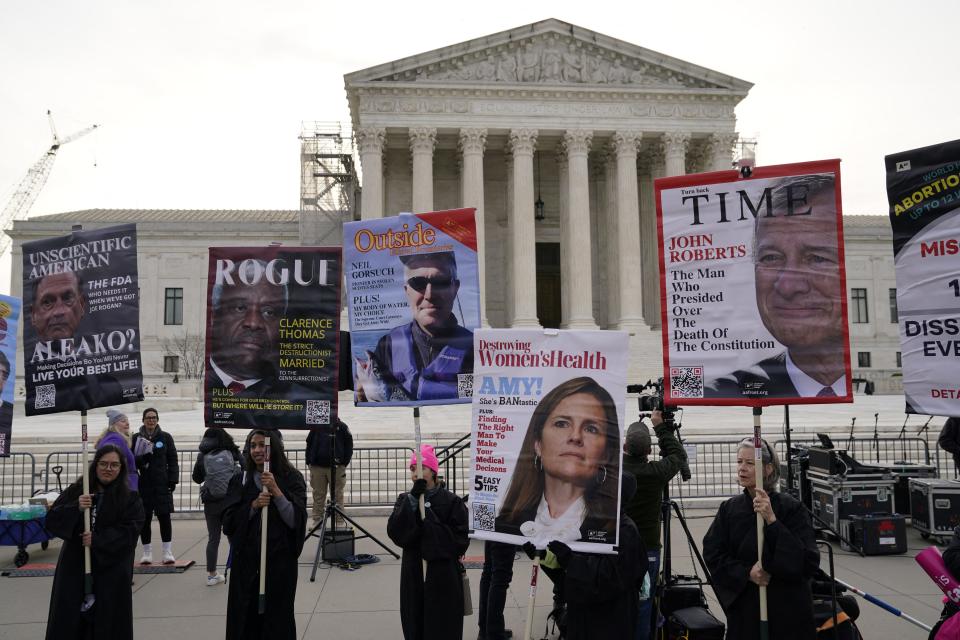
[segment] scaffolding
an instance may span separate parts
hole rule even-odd
[[[349,128],[338,122],[311,122],[302,122],[300,137],[301,145],[301,182],[300,209],[308,211],[319,211],[343,221],[353,219],[356,208],[358,186],[357,161]]]

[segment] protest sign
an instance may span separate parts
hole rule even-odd
[[[886,156],[885,160],[895,261],[897,313],[900,333],[904,392],[907,412],[946,416],[960,416],[960,387],[957,374],[960,363],[960,270],[957,266],[960,252],[960,140]]]
[[[0,457],[8,457],[10,453],[10,443],[12,435],[13,400],[14,396],[17,337],[21,306],[21,299],[0,295]]]
[[[734,171],[656,179],[665,400],[669,403],[685,405],[737,405],[756,406],[803,403],[852,402],[840,193],[839,160],[832,160],[757,168],[749,179]]]
[[[29,311],[28,321],[24,323],[23,346],[26,394],[25,413],[31,415],[88,409],[143,400],[140,333],[136,226],[131,224],[85,231],[23,244],[23,290],[24,308]]]
[[[269,429],[307,429],[336,421],[337,403],[341,254],[340,248],[294,247],[264,247],[215,247],[210,249],[206,340],[205,421],[208,427],[253,427]]]
[[[617,540],[620,492],[621,445],[624,423],[628,337],[625,332],[483,329],[476,331],[472,435],[473,467],[470,505],[473,537],[521,545],[529,540],[542,549],[551,540],[563,541],[576,551],[612,552]]]
[[[480,301],[474,209],[455,210],[358,221],[344,224],[344,259],[347,265],[346,282],[350,322],[355,404],[362,406],[418,406],[470,402],[473,364],[473,330],[480,326]]]

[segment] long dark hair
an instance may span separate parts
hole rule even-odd
[[[542,467],[535,464],[535,443],[539,441],[548,417],[565,398],[577,394],[587,394],[596,398],[603,408],[605,415],[605,462],[597,472],[601,482],[593,483],[585,492],[587,516],[615,521],[617,512],[617,499],[619,487],[619,423],[615,405],[610,394],[591,377],[578,377],[560,384],[545,395],[532,414],[509,487],[498,517],[502,521],[518,525],[535,511],[544,493],[544,476]],[[612,521],[608,529],[613,530]]]
[[[230,451],[236,459],[240,459],[240,451],[232,437],[225,429],[216,427],[210,427],[204,433],[202,439],[214,441],[214,447],[210,451],[223,450]]]
[[[281,432],[277,430],[255,429],[249,432],[245,440],[243,455],[245,462],[245,469],[250,472],[257,471],[257,466],[250,453],[251,440],[256,434],[270,439],[270,447],[271,451],[270,464],[271,473],[278,477],[285,477],[295,470],[286,456]]]
[[[108,444],[96,450],[93,460],[90,464],[88,469],[91,493],[102,493],[102,499],[101,508],[113,513],[118,512],[126,502],[130,493],[127,463],[124,453],[116,445]],[[108,453],[116,453],[120,462],[120,469],[116,479],[112,482],[105,485],[101,484],[96,474],[98,462]],[[63,493],[70,493],[70,498],[77,497],[83,493],[82,475]]]

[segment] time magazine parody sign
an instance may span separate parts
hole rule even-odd
[[[480,329],[475,333],[475,380],[472,411],[472,488],[469,503],[474,538],[520,544],[530,541],[543,550],[551,540],[559,540],[580,551],[612,553],[617,540],[620,492],[621,446],[625,423],[624,408],[628,352],[628,334],[615,331],[581,331]]]
[[[757,406],[801,403],[852,402],[841,211],[839,160],[763,167],[744,180],[736,170],[656,180],[665,397],[668,403],[691,405],[738,405]]]
[[[957,380],[960,361],[960,140],[886,156],[887,187],[893,239],[897,285],[897,304],[902,356],[903,384],[907,412],[947,416],[960,416],[960,385]]]

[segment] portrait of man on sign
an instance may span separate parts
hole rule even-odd
[[[278,277],[269,278],[264,274],[269,264],[261,260],[246,260],[238,268],[248,272],[231,283],[224,282],[214,284],[211,297],[213,316],[211,328],[211,356],[208,363],[207,382],[209,389],[226,389],[231,395],[245,397],[266,397],[286,394],[292,385],[278,381],[278,340],[280,320],[286,312],[288,300],[288,286],[275,284],[269,280],[280,281]],[[244,284],[244,279],[255,284]],[[260,274],[251,273],[260,269]]]
[[[458,375],[473,373],[473,333],[458,322],[454,309],[460,285],[455,254],[451,251],[406,255],[399,258],[403,268],[403,289],[412,318],[410,322],[394,328],[379,339],[373,352],[367,351],[367,359],[357,361],[355,387],[358,400],[373,402],[404,400],[431,400],[458,397]]]
[[[81,321],[86,313],[87,303],[81,278],[76,272],[67,271],[48,275],[34,281],[30,319],[38,341],[46,342],[74,337]]]
[[[739,396],[759,398],[784,397],[841,397],[847,395],[845,356],[845,328],[835,185],[832,173],[786,177],[774,184],[771,190],[771,215],[758,214],[754,225],[753,260],[757,309],[766,330],[787,349],[746,369],[737,370],[708,382],[705,392],[706,397],[726,398]]]

